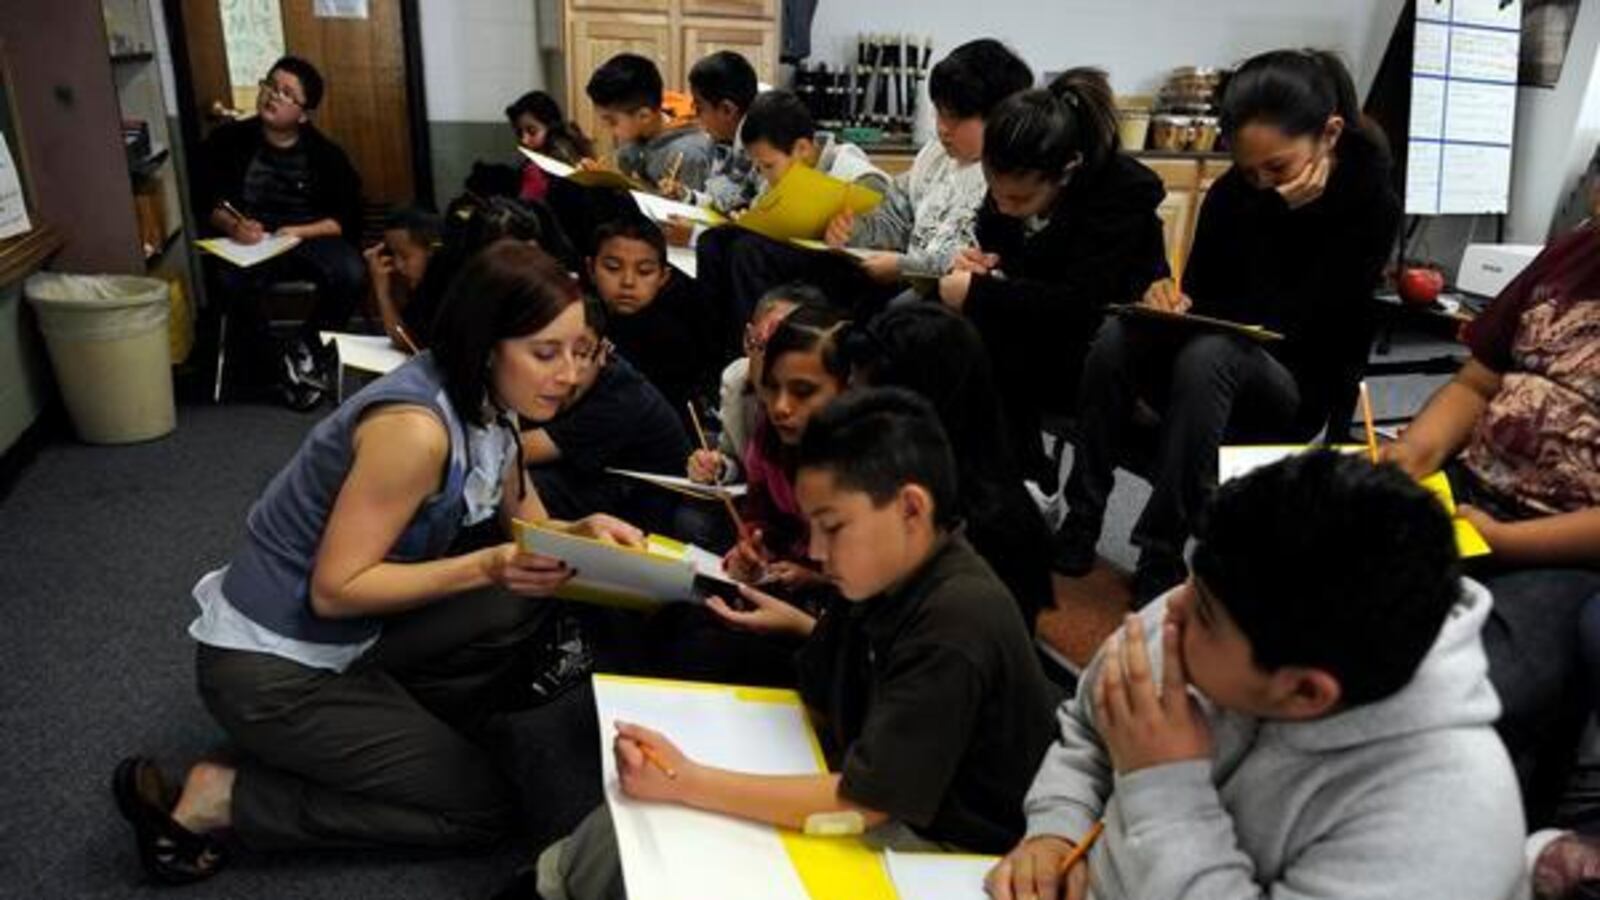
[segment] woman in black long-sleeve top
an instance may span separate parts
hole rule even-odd
[[[1024,474],[1051,492],[1059,477],[1047,467],[1040,436],[1040,410],[1071,410],[1083,361],[1108,304],[1134,302],[1151,282],[1168,275],[1161,223],[1156,211],[1165,193],[1158,177],[1132,157],[1120,152],[1111,90],[1102,71],[1076,68],[1059,76],[1048,88],[1023,92],[1005,100],[990,114],[985,129],[983,160],[989,189],[976,223],[978,247],[959,254],[953,272],[940,281],[940,297],[947,306],[962,312],[977,327],[991,355],[1015,451]]]
[[[1221,443],[1303,441],[1315,436],[1366,354],[1371,295],[1399,224],[1402,208],[1391,184],[1387,145],[1371,124],[1363,126],[1349,74],[1335,56],[1317,51],[1276,51],[1249,60],[1233,77],[1223,98],[1223,126],[1232,143],[1234,166],[1209,191],[1182,286],[1163,278],[1150,286],[1143,303],[1175,313],[1192,312],[1277,330],[1286,340],[1265,344],[1235,335],[1195,332],[1150,322],[1113,320],[1101,328],[1085,366],[1079,413],[1082,434],[1066,494],[1071,511],[1057,539],[1056,569],[1072,576],[1089,571],[1115,466],[1127,459],[1130,426],[1140,400],[1159,410],[1161,418],[1151,479],[1154,491],[1132,534],[1141,551],[1135,582],[1136,595],[1145,602],[1185,577],[1182,553],[1195,519],[1216,484],[1218,447]]]

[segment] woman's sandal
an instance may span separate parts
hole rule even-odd
[[[226,846],[212,837],[190,831],[171,818],[164,781],[155,763],[145,757],[128,757],[119,763],[113,776],[112,789],[119,810],[134,828],[140,861],[147,875],[154,881],[173,885],[193,883],[210,877],[222,868],[228,858]]]

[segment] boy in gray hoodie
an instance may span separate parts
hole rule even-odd
[[[1047,753],[1025,802],[1027,837],[989,873],[988,890],[993,898],[1176,900],[1271,898],[1503,900],[1528,896],[1521,851],[1524,828],[1517,785],[1506,753],[1490,727],[1500,712],[1478,635],[1491,603],[1484,588],[1460,578],[1451,525],[1434,499],[1397,469],[1326,451],[1292,458],[1220,488],[1199,534],[1189,580],[1127,622],[1085,671],[1080,694],[1059,710],[1061,736]],[[1105,830],[1076,865],[1060,870],[1098,819]]]

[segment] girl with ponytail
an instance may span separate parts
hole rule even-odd
[[[1368,354],[1372,294],[1398,229],[1402,209],[1392,184],[1386,143],[1376,125],[1363,120],[1351,76],[1336,56],[1317,50],[1279,50],[1247,60],[1229,80],[1221,100],[1223,129],[1234,164],[1208,191],[1182,281],[1161,277],[1144,290],[1144,305],[1176,314],[1192,312],[1272,329],[1286,339],[1265,344],[1240,336],[1164,327],[1141,321],[1107,321],[1085,362],[1079,412],[1080,440],[1066,494],[1071,511],[1057,539],[1056,568],[1067,575],[1089,571],[1115,466],[1128,460],[1130,424],[1142,404],[1161,413],[1159,448],[1150,471],[1153,493],[1132,535],[1141,550],[1134,590],[1145,601],[1185,578],[1182,551],[1203,505],[1215,488],[1218,446],[1223,443],[1303,442],[1327,427],[1340,436],[1349,423],[1329,420],[1331,412],[1348,407]]]
[[[1050,470],[1039,439],[1041,410],[1070,410],[1084,356],[1108,304],[1134,302],[1148,284],[1168,274],[1161,223],[1156,211],[1165,194],[1160,178],[1121,150],[1111,90],[1103,71],[1081,67],[1064,72],[1046,88],[1020,92],[1001,102],[988,116],[984,130],[983,163],[988,190],[976,224],[977,246],[962,251],[938,288],[943,304],[966,315],[987,343],[1024,475],[1053,492],[1058,475]]]

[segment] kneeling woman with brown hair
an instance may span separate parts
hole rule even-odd
[[[242,753],[237,763],[198,762],[190,770],[175,805],[168,807],[155,763],[140,757],[122,761],[113,780],[119,808],[134,826],[142,864],[153,879],[173,883],[207,878],[221,867],[228,847],[217,836],[225,828],[247,849],[373,846],[457,846],[487,842],[501,835],[514,816],[513,794],[470,734],[490,710],[489,695],[512,669],[516,649],[542,622],[546,605],[529,599],[549,596],[574,573],[558,560],[523,553],[510,541],[461,552],[462,538],[474,526],[549,519],[517,460],[516,417],[538,423],[554,417],[598,349],[586,331],[577,285],[548,255],[526,244],[501,240],[467,263],[444,300],[431,349],[359,392],[318,425],[250,510],[245,538],[228,566],[203,576],[194,591],[201,613],[188,630],[197,642],[197,681],[206,706]],[[637,529],[597,515],[568,526],[581,533],[631,544],[642,540]]]

